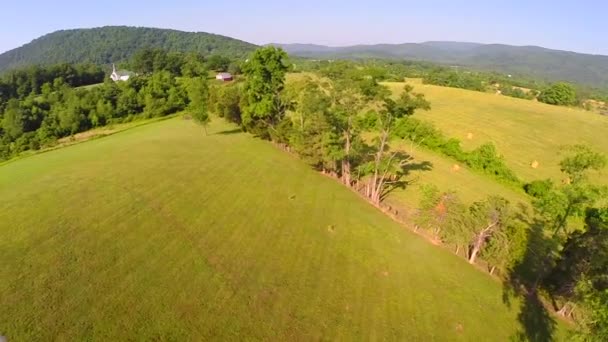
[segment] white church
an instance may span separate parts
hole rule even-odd
[[[113,70],[112,68],[112,72],[110,76],[111,79],[116,82],[121,81],[127,81],[133,74],[132,72],[121,70],[122,71],[117,71],[114,64],[112,64]]]

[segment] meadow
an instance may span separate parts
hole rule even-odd
[[[417,111],[416,117],[433,122],[446,136],[460,139],[465,150],[470,150],[486,142],[494,143],[508,165],[523,181],[531,181],[537,179],[551,178],[559,181],[563,178],[558,165],[563,156],[560,152],[563,146],[575,144],[586,144],[603,153],[608,155],[608,117],[581,109],[549,105],[533,101],[486,93],[424,84],[418,79],[410,79],[406,81],[414,86],[416,91],[423,93],[431,104],[431,111]],[[397,94],[403,87],[403,82],[389,82],[383,83]],[[595,178],[603,183],[608,185],[608,177],[604,174],[594,174]],[[534,161],[538,162],[537,169],[531,166]]]
[[[311,170],[307,165],[269,143],[254,138],[220,121],[212,122],[207,136],[191,121],[175,118],[134,128],[108,136],[0,165],[0,333],[11,341],[52,340],[184,340],[224,339],[275,340],[507,340],[519,333],[524,336],[544,330],[517,300],[505,305],[501,284],[443,248],[433,245],[394,222],[344,186]],[[562,338],[560,327],[554,338]]]
[[[431,103],[431,111],[417,111],[414,117],[431,122],[447,136],[458,138],[465,150],[471,150],[484,143],[493,142],[509,167],[525,182],[539,179],[552,178],[557,185],[565,178],[559,169],[559,162],[563,157],[562,148],[567,145],[578,144],[587,144],[599,152],[608,154],[608,117],[580,109],[547,105],[542,103],[481,92],[423,84],[419,79],[408,79],[407,83],[414,85],[416,91],[424,94]],[[403,150],[412,155],[415,163],[428,162],[430,167],[426,170],[414,169],[408,173],[409,186],[394,191],[388,199],[391,204],[409,208],[417,207],[421,198],[420,185],[433,184],[443,191],[455,191],[466,203],[481,200],[490,195],[500,195],[514,204],[529,203],[529,198],[522,189],[503,184],[482,173],[473,170],[449,158],[404,140],[393,140],[393,148]],[[592,181],[608,185],[607,172],[591,172]],[[400,94],[404,82],[384,82],[396,94]],[[535,161],[539,162],[536,169],[530,165]]]

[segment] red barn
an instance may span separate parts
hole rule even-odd
[[[229,73],[225,72],[221,72],[216,75],[216,79],[218,80],[225,81],[223,82],[231,81],[233,80],[233,76]]]

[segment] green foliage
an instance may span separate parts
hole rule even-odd
[[[222,55],[232,57],[242,57],[254,49],[254,45],[242,41],[219,35],[200,32],[183,32],[174,30],[138,27],[110,26],[90,29],[61,30],[44,36],[19,48],[0,55],[0,70],[14,68],[29,65],[45,65],[59,63],[93,63],[99,65],[107,65],[127,61],[138,51],[144,49],[163,50],[170,54],[176,52],[194,52],[209,55]]]
[[[146,84],[142,89],[140,93],[144,100],[144,115],[147,117],[157,117],[167,115],[181,110],[185,108],[187,103],[187,96],[185,91],[182,87],[178,85],[174,77],[168,71],[162,71],[151,75]]]
[[[542,198],[547,196],[554,186],[553,182],[550,178],[545,180],[536,180],[531,182],[524,185],[524,189],[526,193],[535,198]]]
[[[507,84],[501,84],[500,88],[499,89],[502,95],[507,96],[523,99],[534,99],[538,95],[537,91],[533,90],[524,91],[519,87],[515,87],[511,85]]]
[[[237,83],[229,83],[227,84],[222,84],[212,87],[211,86],[209,97],[209,106],[210,110],[220,117],[224,118],[230,122],[240,125],[242,124],[242,117],[241,106],[242,96],[241,85]]]
[[[524,259],[529,247],[529,236],[528,232],[530,228],[525,222],[509,218],[503,229],[495,232],[493,236],[488,242],[480,256],[490,265],[491,269],[497,269],[501,275],[505,275],[516,265]]]
[[[265,137],[270,137],[274,125],[281,121],[285,111],[285,105],[281,99],[281,93],[284,87],[285,75],[288,69],[284,62],[288,55],[283,50],[272,47],[259,48],[254,52],[243,66],[243,72],[247,77],[244,89],[244,99],[246,104],[243,109],[242,121],[244,126],[256,134]]]
[[[289,115],[292,126],[291,132],[288,142],[304,161],[317,170],[335,170],[337,157],[336,152],[340,150],[340,142],[339,135],[332,126],[331,107],[331,99],[316,83],[309,79],[305,79],[301,84],[297,84],[286,90],[285,97],[295,104]]]
[[[8,103],[6,107],[5,111],[3,115],[2,126],[3,132],[8,138],[12,139],[16,139],[23,134],[24,130],[24,122],[23,113],[18,100],[12,98]]]
[[[514,219],[514,212],[508,201],[498,196],[492,196],[467,206],[460,201],[456,193],[452,192],[441,192],[435,185],[427,184],[422,186],[421,191],[422,195],[415,221],[418,227],[428,230],[445,244],[456,247],[456,254],[468,247],[466,256],[473,264],[479,254],[491,267],[492,272],[497,269],[503,273],[522,259],[528,248],[528,240],[527,227],[525,223]]]
[[[137,117],[156,117],[163,116],[183,110],[192,101],[191,110],[197,114],[206,113],[207,92],[205,87],[206,79],[198,78],[191,82],[186,78],[185,84],[196,83],[196,91],[191,91],[189,95],[172,73],[166,70],[131,78],[128,82],[115,83],[108,80],[104,83],[91,88],[72,88],[71,84],[77,84],[86,78],[86,68],[83,74],[77,74],[80,80],[75,77],[67,77],[68,83],[64,79],[65,73],[57,73],[56,70],[80,70],[79,67],[52,68],[39,74],[62,75],[51,82],[46,82],[40,88],[16,86],[19,90],[8,93],[7,103],[0,103],[0,159],[5,160],[27,150],[34,150],[54,144],[59,138],[74,134],[95,127],[99,127],[107,124],[131,120]],[[20,81],[11,84],[19,85],[36,83],[37,78],[19,78]],[[6,76],[9,81],[14,80],[13,76],[22,73],[16,72]],[[23,89],[31,91],[30,95],[23,95]]]
[[[576,100],[577,98],[575,88],[571,85],[567,83],[563,82],[559,82],[554,84],[547,88],[542,91],[538,97],[538,101],[554,105],[572,105],[576,104]]]
[[[499,156],[493,143],[487,143],[480,146],[472,151],[468,152],[463,151],[461,147],[458,139],[446,137],[430,123],[413,118],[408,117],[398,121],[392,135],[400,138],[408,140],[437,152],[441,153],[467,165],[471,168],[489,175],[499,180],[509,184],[519,185],[520,182],[516,175],[506,165],[503,158]]]
[[[430,110],[430,103],[426,100],[424,95],[420,93],[415,93],[413,86],[406,84],[397,101],[390,98],[384,98],[384,111],[391,114],[392,118],[395,120],[413,115],[415,111],[419,109],[424,110]]]
[[[208,58],[207,63],[207,67],[211,70],[219,72],[223,72],[228,71],[229,65],[230,67],[231,62],[230,58],[220,55],[212,55]]]
[[[4,102],[11,98],[17,98],[21,99],[33,94],[41,94],[45,88],[47,93],[51,92],[54,88],[58,88],[62,83],[74,87],[98,83],[103,81],[105,75],[102,69],[98,66],[90,64],[58,64],[43,67],[39,66],[32,66],[7,72],[0,77],[0,110]]]
[[[205,60],[202,54],[194,52],[183,54],[182,59],[182,63],[180,72],[182,76],[189,77],[206,77],[207,75],[208,66],[205,64]]]
[[[499,156],[494,145],[491,143],[485,143],[468,153],[464,162],[470,167],[476,170],[479,170],[496,178],[516,185],[519,181],[515,175],[506,165],[503,158]]]
[[[568,176],[567,182],[560,187],[554,187],[547,189],[548,183],[543,186],[544,187],[533,202],[534,206],[544,217],[548,225],[554,228],[556,232],[566,230],[569,217],[581,217],[585,212],[586,208],[594,205],[598,199],[602,198],[608,194],[608,190],[604,187],[589,183],[587,180],[587,172],[590,170],[599,170],[606,166],[606,158],[602,154],[595,152],[588,147],[583,145],[575,145],[565,148],[570,153],[560,162],[561,170]]]
[[[584,231],[577,231],[568,236],[556,265],[545,281],[548,287],[553,294],[572,299],[576,294],[575,289],[577,284],[583,280],[592,286],[593,290],[600,291],[608,290],[608,208],[599,209],[591,208],[586,210],[585,227]]]
[[[431,232],[445,243],[457,246],[457,251],[461,248],[467,246],[470,241],[470,235],[466,230],[465,216],[466,210],[466,206],[461,202],[456,193],[450,191],[446,192],[441,192],[434,184],[426,184],[421,187],[422,195],[417,216],[415,217],[415,221],[418,226]]]
[[[569,155],[560,162],[560,167],[561,171],[568,175],[571,183],[576,183],[580,181],[585,180],[587,172],[591,170],[595,170],[597,171],[602,169],[606,166],[607,162],[606,156],[593,150],[589,147],[585,145],[574,145],[572,146],[568,146],[565,150]]]
[[[436,70],[430,73],[423,78],[423,82],[426,84],[430,84],[458,88],[480,91],[485,91],[486,85],[482,77],[475,73],[454,71],[449,69],[437,68]]]
[[[207,79],[202,77],[199,77],[188,80],[187,91],[190,102],[188,108],[194,120],[204,126],[206,131],[206,126],[210,120],[208,109],[209,88]]]
[[[577,320],[579,327],[576,337],[585,342],[603,342],[608,340],[608,289],[600,290],[595,289],[589,281],[583,280],[577,286],[577,294],[581,299],[583,305],[581,317]]]

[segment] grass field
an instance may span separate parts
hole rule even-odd
[[[403,189],[398,189],[391,193],[389,200],[394,203],[400,203],[409,208],[418,208],[421,197],[420,186],[424,184],[433,184],[443,191],[455,191],[464,203],[471,203],[485,198],[490,195],[498,194],[507,199],[513,204],[529,202],[529,198],[524,192],[502,184],[487,176],[471,170],[462,164],[456,172],[453,168],[457,163],[436,153],[420,148],[413,148],[408,141],[392,141],[393,148],[405,150],[413,156],[413,163],[416,164],[424,162],[429,163],[430,170],[418,169],[411,170],[405,178],[411,183]]]
[[[599,151],[608,154],[608,117],[579,109],[548,105],[532,101],[491,94],[459,89],[422,84],[419,79],[407,80],[415,86],[416,91],[423,92],[431,103],[432,110],[416,112],[416,117],[432,121],[443,132],[448,136],[460,139],[465,149],[471,149],[485,142],[493,142],[504,157],[508,165],[525,181],[550,177],[557,180],[562,178],[558,164],[563,157],[559,152],[563,145],[586,143]],[[403,82],[389,82],[385,84],[396,92],[403,88]],[[593,176],[599,181],[608,185],[608,175],[604,173]],[[535,169],[530,166],[535,159],[539,163],[539,167]],[[472,139],[468,139],[468,133],[472,133]]]
[[[518,301],[509,308],[503,303],[501,285],[461,259],[402,228],[335,181],[315,173],[292,156],[217,121],[210,126],[211,136],[204,136],[202,129],[189,121],[175,118],[0,165],[0,333],[12,341],[53,340],[197,340],[209,339],[332,340],[507,340],[523,327],[534,325],[533,316],[519,313]]]

